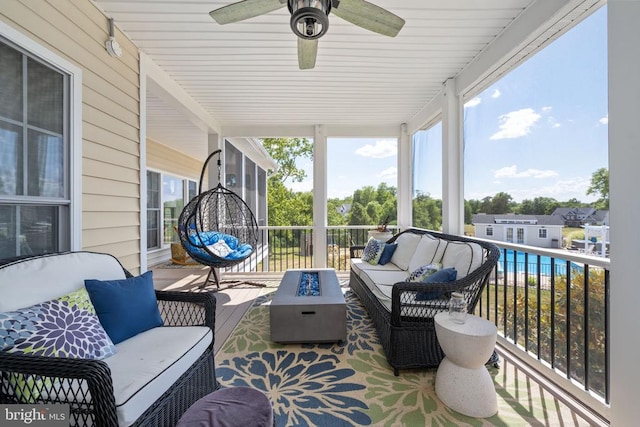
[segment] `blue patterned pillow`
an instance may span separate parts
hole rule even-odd
[[[377,264],[381,257],[385,246],[385,242],[374,238],[370,238],[365,247],[362,254],[362,260],[369,263],[373,265]]]
[[[11,312],[0,313],[0,350],[16,353],[31,354],[40,356],[91,359],[101,359],[115,354],[117,350],[100,323],[86,289],[82,288],[56,299]]]
[[[420,267],[412,272],[409,276],[406,281],[409,282],[421,282],[425,280],[429,276],[434,273],[438,271],[442,268],[442,264],[438,263],[431,264]]]

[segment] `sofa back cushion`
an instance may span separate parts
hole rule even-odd
[[[438,262],[440,262],[441,259],[447,244],[447,240],[440,239],[428,234],[424,234],[421,238],[417,246],[409,264],[408,271],[413,271],[422,266]]]
[[[457,280],[465,277],[471,272],[480,267],[484,259],[482,247],[479,244],[470,242],[449,241],[443,254],[441,262],[444,268],[455,268],[457,272]]]
[[[402,270],[408,270],[410,262],[421,239],[421,235],[408,232],[399,235],[395,242],[398,246],[391,259],[392,263]]]
[[[108,280],[125,278],[124,270],[116,258],[107,254],[87,252],[74,252],[69,253],[49,255],[15,262],[0,267],[0,312],[12,311],[58,298],[83,287],[85,279],[95,279]]]

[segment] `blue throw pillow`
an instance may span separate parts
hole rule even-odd
[[[421,282],[427,284],[432,283],[446,283],[455,281],[457,277],[457,272],[455,268],[446,268],[438,271],[430,275]],[[439,298],[445,294],[443,292],[433,291],[428,292],[418,292],[415,299],[418,301],[430,300]]]
[[[158,307],[153,284],[152,272],[148,271],[140,276],[126,279],[105,281],[95,280],[85,280],[85,285],[95,309],[100,322],[112,341],[116,344],[147,330],[164,325]]]
[[[387,264],[391,259],[397,247],[396,243],[392,244],[386,243],[384,247],[383,251],[378,262],[378,264],[383,265]]]

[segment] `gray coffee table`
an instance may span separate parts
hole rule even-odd
[[[291,343],[324,342],[334,342],[346,339],[346,302],[336,274],[335,269],[298,269],[286,271],[270,305],[270,316],[271,340],[275,342]],[[306,281],[301,285],[301,280],[311,277],[311,281]],[[315,277],[319,283],[319,287],[314,285]]]

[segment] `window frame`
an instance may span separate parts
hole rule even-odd
[[[64,178],[66,182],[64,189],[64,199],[35,196],[15,196],[3,197],[4,205],[20,207],[25,205],[38,206],[49,206],[53,204],[60,206],[66,206],[66,215],[58,217],[58,245],[57,250],[80,250],[82,246],[82,192],[81,188],[82,164],[81,152],[82,142],[82,70],[78,67],[15,29],[0,21],[0,37],[4,43],[26,56],[63,75],[63,100],[64,117],[63,134]]]
[[[548,233],[546,228],[542,228],[538,229],[538,238],[543,239],[547,239],[548,237]]]
[[[191,199],[189,196],[189,183],[194,184],[196,196],[198,192],[198,184],[197,180],[190,178],[181,175],[155,168],[147,167],[145,173],[145,178],[148,173],[158,174],[159,180],[159,195],[158,199],[159,203],[159,208],[153,208],[154,211],[159,211],[159,225],[156,231],[159,244],[159,246],[149,247],[143,249],[148,253],[152,253],[158,251],[165,250],[171,247],[172,242],[165,241],[164,230],[165,217],[164,212],[164,201],[162,189],[164,178],[168,176],[174,178],[181,180],[183,195],[183,199],[184,207]],[[149,232],[149,225],[148,221],[145,221],[145,226],[144,233]],[[150,180],[146,179],[146,190],[148,193]],[[149,213],[148,200],[144,212]],[[146,246],[150,245],[147,238]]]

